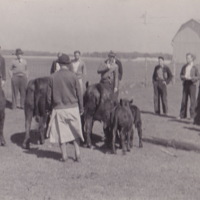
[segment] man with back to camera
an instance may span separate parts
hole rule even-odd
[[[80,151],[79,146],[77,141],[80,137],[84,141],[82,132],[80,116],[83,112],[83,99],[78,79],[74,73],[69,70],[71,63],[69,56],[65,54],[63,54],[59,57],[58,62],[60,66],[60,70],[57,72],[51,75],[50,80],[48,87],[47,94],[47,100],[50,107],[52,105],[53,109],[47,133],[50,137],[50,143],[59,143],[62,155],[61,161],[67,161],[68,157],[66,149],[66,144],[69,142],[73,142],[75,150],[75,160],[79,162],[80,160]]]
[[[196,98],[196,83],[198,82],[199,78],[199,73],[197,68],[194,64],[195,57],[193,54],[189,53],[187,53],[186,56],[186,62],[187,62],[182,68],[180,75],[180,77],[183,83],[182,101],[181,106],[180,113],[180,117],[177,118],[183,119],[187,117],[187,109],[188,97],[190,97],[190,118],[188,119],[193,119],[195,116]]]
[[[167,67],[164,63],[164,58],[161,56],[159,56],[158,59],[158,65],[156,66],[155,67],[152,79],[153,79],[154,95],[154,109],[155,113],[159,115],[161,114],[160,107],[160,99],[162,103],[163,113],[165,115],[169,114],[168,113],[168,109],[167,94],[167,85],[169,84],[173,77],[171,71],[168,66]]]

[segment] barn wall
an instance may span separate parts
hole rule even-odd
[[[178,33],[174,40],[173,45],[173,58],[176,63],[185,63],[185,57],[186,53],[190,52],[196,55],[196,63],[200,63],[200,38],[197,34],[196,32],[189,28],[186,28],[179,33]]]

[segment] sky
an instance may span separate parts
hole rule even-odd
[[[104,51],[114,51],[133,52],[133,51],[150,53],[155,52],[172,53],[172,48],[171,41],[181,25],[192,18],[196,19],[200,19],[200,0],[0,0],[0,44],[3,49],[15,49],[19,47],[25,50],[30,50],[56,52],[62,52],[71,53],[77,49],[83,52]],[[146,12],[146,23],[144,23],[144,16]]]

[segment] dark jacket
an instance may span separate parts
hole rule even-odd
[[[118,80],[121,81],[122,80],[123,72],[123,67],[121,61],[117,59],[115,59],[115,62],[118,67]],[[105,63],[109,62],[108,61],[108,59],[104,61],[106,62]]]
[[[173,77],[172,73],[171,72],[171,71],[168,66],[164,65],[163,69],[162,73],[163,71],[163,80],[159,78],[158,74],[158,70],[162,67],[159,65],[157,65],[154,70],[153,77],[152,76],[153,82],[153,83],[157,81],[165,81],[167,85],[168,84],[169,84]]]
[[[47,96],[47,100],[49,105],[53,105],[54,110],[55,109],[61,109],[70,108],[74,107],[79,106],[80,112],[83,112],[83,98],[81,92],[79,81],[74,73],[67,69],[63,69],[61,68],[60,70],[52,75],[51,75],[48,87]]]
[[[5,81],[6,79],[6,72],[5,65],[5,61],[4,56],[3,58],[0,54],[0,78]]]
[[[200,78],[198,70],[196,66],[193,66],[190,72],[191,78],[192,83],[195,84],[199,79]],[[185,64],[182,68],[181,70],[180,77],[183,82],[183,83],[187,80],[183,77],[185,77],[186,69],[186,68],[188,65],[189,64]]]

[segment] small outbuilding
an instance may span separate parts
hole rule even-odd
[[[183,63],[186,61],[185,58],[186,53],[190,52],[194,54],[196,56],[196,60],[195,62],[199,64],[200,62],[200,20],[196,20],[192,19],[188,21],[181,26],[175,35],[172,41],[173,51],[173,61],[176,63]]]

